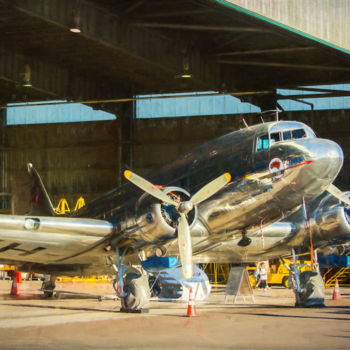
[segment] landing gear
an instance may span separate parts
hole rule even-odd
[[[298,258],[295,253],[294,249],[292,249],[293,257],[293,262],[289,266],[281,259],[283,263],[290,273],[288,281],[288,285],[292,287],[295,294],[296,301],[295,306],[298,307],[324,307],[325,290],[323,280],[321,274],[320,276],[319,267],[317,261],[317,253],[315,252],[315,263],[312,271],[305,271],[301,272],[302,267],[306,264],[301,264],[297,262]]]
[[[120,311],[123,312],[140,313],[146,311],[149,303],[150,293],[147,275],[144,274],[128,273],[125,277],[124,293],[124,297],[121,298],[122,307]]]
[[[40,290],[43,291],[44,297],[49,298],[53,296],[53,292],[56,287],[56,286],[55,282],[57,277],[52,275],[50,276],[45,276],[45,280],[43,282]]]
[[[149,303],[150,293],[149,285],[147,276],[144,271],[128,265],[123,265],[122,262],[126,252],[126,248],[120,258],[119,248],[116,249],[117,259],[117,267],[111,258],[112,266],[117,273],[117,278],[114,280],[113,285],[117,295],[121,300],[121,312],[135,313],[148,312],[147,308]],[[132,272],[127,272],[132,269]]]

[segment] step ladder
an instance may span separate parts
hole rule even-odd
[[[226,263],[226,264],[213,263],[209,263],[205,265],[203,269],[208,276],[210,283],[215,284],[226,284],[230,273],[231,264]]]
[[[331,287],[335,286],[336,280],[338,280],[340,286],[341,285],[349,284],[350,280],[350,267],[342,267],[340,268],[331,268],[327,270],[323,277],[325,287]],[[350,251],[346,253],[346,257],[350,255]]]

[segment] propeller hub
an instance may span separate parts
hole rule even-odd
[[[192,210],[194,206],[192,202],[190,201],[184,201],[186,202],[181,202],[178,208],[178,212],[181,214],[186,214]]]

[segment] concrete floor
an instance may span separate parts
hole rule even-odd
[[[208,302],[196,304],[199,317],[186,318],[187,303],[151,302],[151,311],[147,314],[124,314],[119,312],[121,302],[113,300],[98,301],[87,295],[64,294],[58,299],[43,299],[39,290],[41,282],[25,282],[19,285],[20,294],[16,297],[9,297],[11,281],[0,281],[0,349],[173,349],[177,348],[186,349],[200,348],[207,349],[350,349],[350,288],[341,288],[342,300],[331,301],[332,289],[327,290],[326,308],[304,309],[293,308],[294,296],[290,290],[276,287],[268,291],[255,291],[255,305],[247,297],[245,305],[240,297],[237,304],[224,304],[224,291],[222,287],[215,288]],[[75,283],[60,283],[56,289],[79,291],[94,294],[114,294],[110,284]]]

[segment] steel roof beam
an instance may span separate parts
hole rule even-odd
[[[5,0],[8,5],[15,8],[29,16],[34,17],[67,30],[71,27],[73,17],[73,13],[78,11],[80,17],[81,29],[81,33],[76,34],[93,41],[109,49],[112,49],[152,69],[161,71],[170,78],[174,78],[174,76],[183,70],[183,61],[184,51],[187,55],[191,72],[193,76],[192,82],[196,88],[211,89],[218,87],[220,79],[220,67],[209,62],[205,62],[201,57],[200,53],[194,49],[187,53],[186,44],[170,40],[156,32],[142,29],[124,22],[120,18],[104,9],[95,7],[93,4],[87,1],[81,1],[79,9],[73,7],[76,2],[68,0],[37,0],[34,2],[30,0]]]
[[[25,88],[29,96],[31,92],[34,92],[46,95],[49,98],[72,99],[85,99],[93,97],[102,97],[101,92],[101,86],[97,85],[94,81],[85,77],[80,77],[68,71],[68,70],[32,57],[12,52],[0,47],[0,80],[11,83],[20,88],[23,84],[23,78],[25,70],[25,64],[29,65],[31,72],[30,77],[31,87]]]
[[[273,54],[277,53],[277,54],[285,52],[291,52],[306,51],[315,50],[318,48],[316,47],[312,47],[308,46],[310,47],[298,47],[282,48],[266,49],[254,50],[234,51],[230,52],[216,53],[211,56],[233,56],[242,55],[269,54]]]
[[[141,27],[150,28],[172,29],[185,30],[202,31],[206,31],[237,32],[241,33],[246,32],[252,33],[256,32],[261,33],[271,33],[271,30],[265,30],[260,28],[248,27],[226,26],[219,26],[201,25],[179,24],[167,23],[145,22],[134,22],[134,24]]]
[[[252,61],[240,61],[220,60],[215,61],[220,64],[237,65],[243,65],[261,67],[268,67],[285,68],[300,69],[304,70],[304,69],[324,71],[339,71],[350,72],[350,67],[319,65],[313,65],[286,63],[274,62]]]

